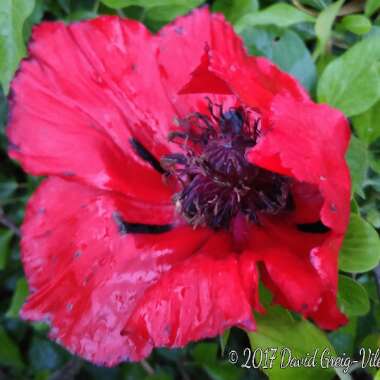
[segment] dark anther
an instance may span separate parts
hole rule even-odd
[[[165,233],[170,231],[172,227],[171,225],[159,225],[147,224],[131,223],[123,220],[119,212],[114,212],[112,216],[118,228],[119,233],[123,235],[128,233],[133,234],[158,234]]]
[[[208,114],[194,113],[179,121],[181,129],[170,134],[169,140],[178,144],[183,149],[183,153],[170,154],[161,159],[161,164],[168,174],[176,178],[181,186],[181,190],[175,194],[174,202],[179,213],[193,226],[204,225],[216,230],[229,227],[233,218],[241,213],[254,223],[258,222],[258,214],[276,215],[281,212],[290,212],[293,207],[290,191],[290,179],[252,165],[246,159],[246,149],[256,146],[261,136],[261,116],[259,112],[251,108],[239,106],[224,110],[222,105],[213,103],[208,98]]]
[[[326,226],[319,220],[319,221],[313,223],[303,224],[299,224],[297,225],[297,229],[302,232],[309,233],[317,234],[321,234],[328,233],[330,230],[330,228]]]
[[[220,123],[220,127],[223,134],[227,134],[238,135],[240,134],[244,124],[243,114],[242,114],[241,110],[237,109],[231,109],[221,115]]]
[[[137,139],[131,137],[130,142],[132,147],[138,156],[143,160],[147,162],[157,171],[162,174],[166,172],[165,171],[162,167],[160,163]]]

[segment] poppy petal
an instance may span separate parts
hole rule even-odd
[[[270,127],[264,130],[259,144],[250,151],[247,158],[254,164],[275,172],[292,177],[298,184],[294,192],[296,209],[293,216],[287,219],[288,227],[284,220],[282,225],[277,224],[277,231],[286,228],[290,230],[286,233],[302,248],[304,241],[310,240],[311,244],[303,249],[302,258],[313,267],[320,280],[320,305],[313,311],[308,310],[307,315],[315,319],[320,326],[326,328],[336,328],[347,320],[336,307],[338,263],[339,250],[348,225],[350,208],[350,179],[345,157],[350,135],[347,121],[342,114],[326,105],[317,105],[311,102],[300,102],[290,97],[279,95],[273,100],[271,108]],[[307,233],[297,230],[296,223],[311,223],[318,222],[326,230],[324,234]],[[276,288],[281,297],[285,297],[285,286],[277,284]],[[300,302],[308,299],[306,293],[316,291],[305,286],[306,291]],[[297,310],[300,306],[291,306],[288,298],[283,304]],[[276,275],[272,270],[272,275],[268,272],[272,282],[276,283]],[[298,259],[300,255],[294,246],[292,255]],[[283,270],[284,277],[291,268],[285,266]],[[288,295],[294,290],[290,285],[287,289]],[[291,247],[291,241],[287,241],[287,247]],[[332,314],[329,323],[327,313]],[[286,247],[284,242],[278,249]],[[302,280],[295,285],[302,286]],[[301,279],[301,273],[295,277]],[[273,258],[267,255],[268,260]]]
[[[252,311],[251,299],[257,297],[258,277],[255,270],[244,268],[238,255],[231,254],[225,244],[226,239],[216,234],[198,253],[162,276],[160,280],[147,291],[124,328],[124,334],[131,337],[135,353],[132,359],[138,360],[147,355],[153,347],[181,347],[192,341],[215,336],[221,334],[224,330],[233,326],[238,326],[253,331],[255,327]],[[241,271],[249,270],[253,276],[243,283],[241,279]],[[139,336],[134,331],[139,331]]]
[[[339,311],[336,302],[337,274],[337,258],[339,250],[336,237],[330,232],[325,234],[307,233],[300,231],[289,225],[277,223],[273,224],[267,219],[264,227],[257,226],[253,228],[250,246],[253,260],[263,262],[263,281],[272,290],[274,297],[273,301],[314,320],[320,327],[328,329],[337,328],[347,322],[347,318]],[[322,250],[332,256],[328,267],[321,266],[317,260],[315,254],[317,250]],[[325,307],[328,303],[329,308]]]
[[[184,117],[193,112],[208,113],[205,94],[178,94],[184,85],[190,80],[191,74],[198,66],[203,56],[206,47],[217,49],[231,60],[235,60],[235,56],[245,55],[241,40],[236,35],[232,28],[220,14],[211,13],[207,7],[203,7],[194,10],[186,16],[180,17],[162,29],[156,37],[159,48],[157,57],[160,68],[161,78],[169,98],[180,116]],[[221,90],[209,95],[213,102],[219,104],[234,104],[236,96],[231,96],[231,91]],[[216,78],[213,83],[208,83],[211,89],[218,85],[226,87],[224,82]],[[227,94],[227,96],[219,94]]]
[[[22,258],[31,293],[21,312],[22,317],[29,320],[45,320],[52,325],[50,336],[72,352],[96,363],[109,366],[134,356],[130,338],[121,335],[124,326],[148,288],[158,282],[165,273],[173,270],[200,248],[208,239],[210,232],[204,229],[193,230],[190,226],[174,226],[173,209],[133,202],[119,195],[99,190],[57,178],[51,178],[44,181],[30,200],[22,230]],[[152,233],[136,228],[129,231],[128,226],[147,221],[152,225],[162,227]],[[154,321],[155,313],[149,317]],[[121,221],[125,228],[120,228]],[[136,331],[136,336],[143,332]]]
[[[288,175],[300,182],[304,182],[317,187],[323,199],[323,203],[320,215],[322,223],[343,236],[348,225],[350,208],[350,191],[351,185],[349,171],[345,159],[345,155],[350,137],[350,132],[347,120],[342,113],[326,105],[320,105],[310,102],[300,102],[286,96],[279,96],[274,99],[271,109],[270,127],[263,132],[263,136],[259,144],[254,147],[248,155],[248,160],[257,165],[280,174]]]
[[[23,61],[11,87],[10,116],[8,127],[11,157],[18,159],[27,171],[36,175],[56,175],[69,177],[105,189],[113,189],[129,195],[139,194],[141,198],[160,201],[169,197],[168,191],[162,183],[160,174],[135,151],[132,141],[137,141],[148,150],[156,160],[170,151],[167,140],[168,131],[176,114],[163,89],[155,56],[155,40],[141,23],[129,20],[123,20],[117,17],[105,16],[92,20],[66,25],[60,22],[43,23],[34,28],[29,50],[29,58]]]
[[[177,37],[171,32],[170,43],[175,44],[181,49],[180,45],[185,40],[187,35],[196,37],[197,42],[192,43],[192,49],[187,51],[189,65],[178,74],[173,80],[177,86],[173,85],[180,94],[196,94],[200,93],[237,95],[243,103],[252,107],[268,108],[274,96],[281,93],[290,95],[298,99],[309,99],[307,93],[295,79],[279,69],[275,65],[265,58],[248,56],[241,39],[234,31],[232,27],[221,14],[210,14],[206,8],[197,11],[186,17],[181,19],[172,26],[177,32]],[[169,64],[163,52],[163,60],[169,69],[174,63]],[[208,38],[199,32],[202,27],[204,31]],[[190,68],[192,75],[190,79],[187,75]],[[178,87],[177,83],[182,83],[182,87]],[[185,77],[188,77],[188,81],[184,82]],[[190,53],[194,50],[194,54]]]

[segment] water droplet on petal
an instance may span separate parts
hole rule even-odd
[[[321,181],[326,181],[327,179],[325,176],[321,175],[320,178]]]

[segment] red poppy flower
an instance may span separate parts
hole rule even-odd
[[[125,359],[138,360],[147,356],[154,347],[177,347],[202,338],[214,336],[234,325],[253,330],[255,326],[252,310],[263,311],[258,298],[258,275],[274,294],[274,301],[313,320],[322,328],[334,329],[347,321],[336,306],[338,252],[348,223],[350,194],[350,180],[344,157],[349,139],[349,129],[344,115],[330,107],[313,103],[296,80],[265,59],[248,56],[240,39],[222,16],[203,8],[177,20],[154,37],[139,22],[107,16],[68,25],[58,22],[44,23],[34,28],[28,59],[24,60],[12,84],[8,132],[11,157],[18,160],[28,173],[47,177],[29,201],[22,230],[22,258],[31,293],[21,312],[22,317],[29,320],[43,320],[52,324],[51,337],[74,353],[97,363],[113,365]]]

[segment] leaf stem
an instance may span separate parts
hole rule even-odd
[[[94,2],[93,11],[94,13],[98,13],[99,5],[100,5],[100,1],[98,0],[97,0]]]
[[[364,3],[355,1],[353,2],[349,3],[341,8],[337,16],[342,16],[354,13],[358,13],[364,10]]]
[[[74,380],[81,369],[82,363],[80,359],[76,357],[75,357],[70,360],[61,368],[52,374],[52,376],[47,380]]]
[[[292,3],[295,7],[303,12],[313,16],[318,16],[318,12],[302,5],[299,0],[292,0]]]
[[[124,18],[125,18],[125,14],[123,10],[121,9],[117,9],[116,12],[119,17]]]
[[[8,219],[4,213],[3,209],[0,206],[0,223],[12,231],[15,235],[19,237],[21,236],[20,230],[9,218]]]
[[[143,368],[147,373],[149,375],[154,375],[155,373],[154,369],[152,367],[146,360],[142,360],[140,363]]]

